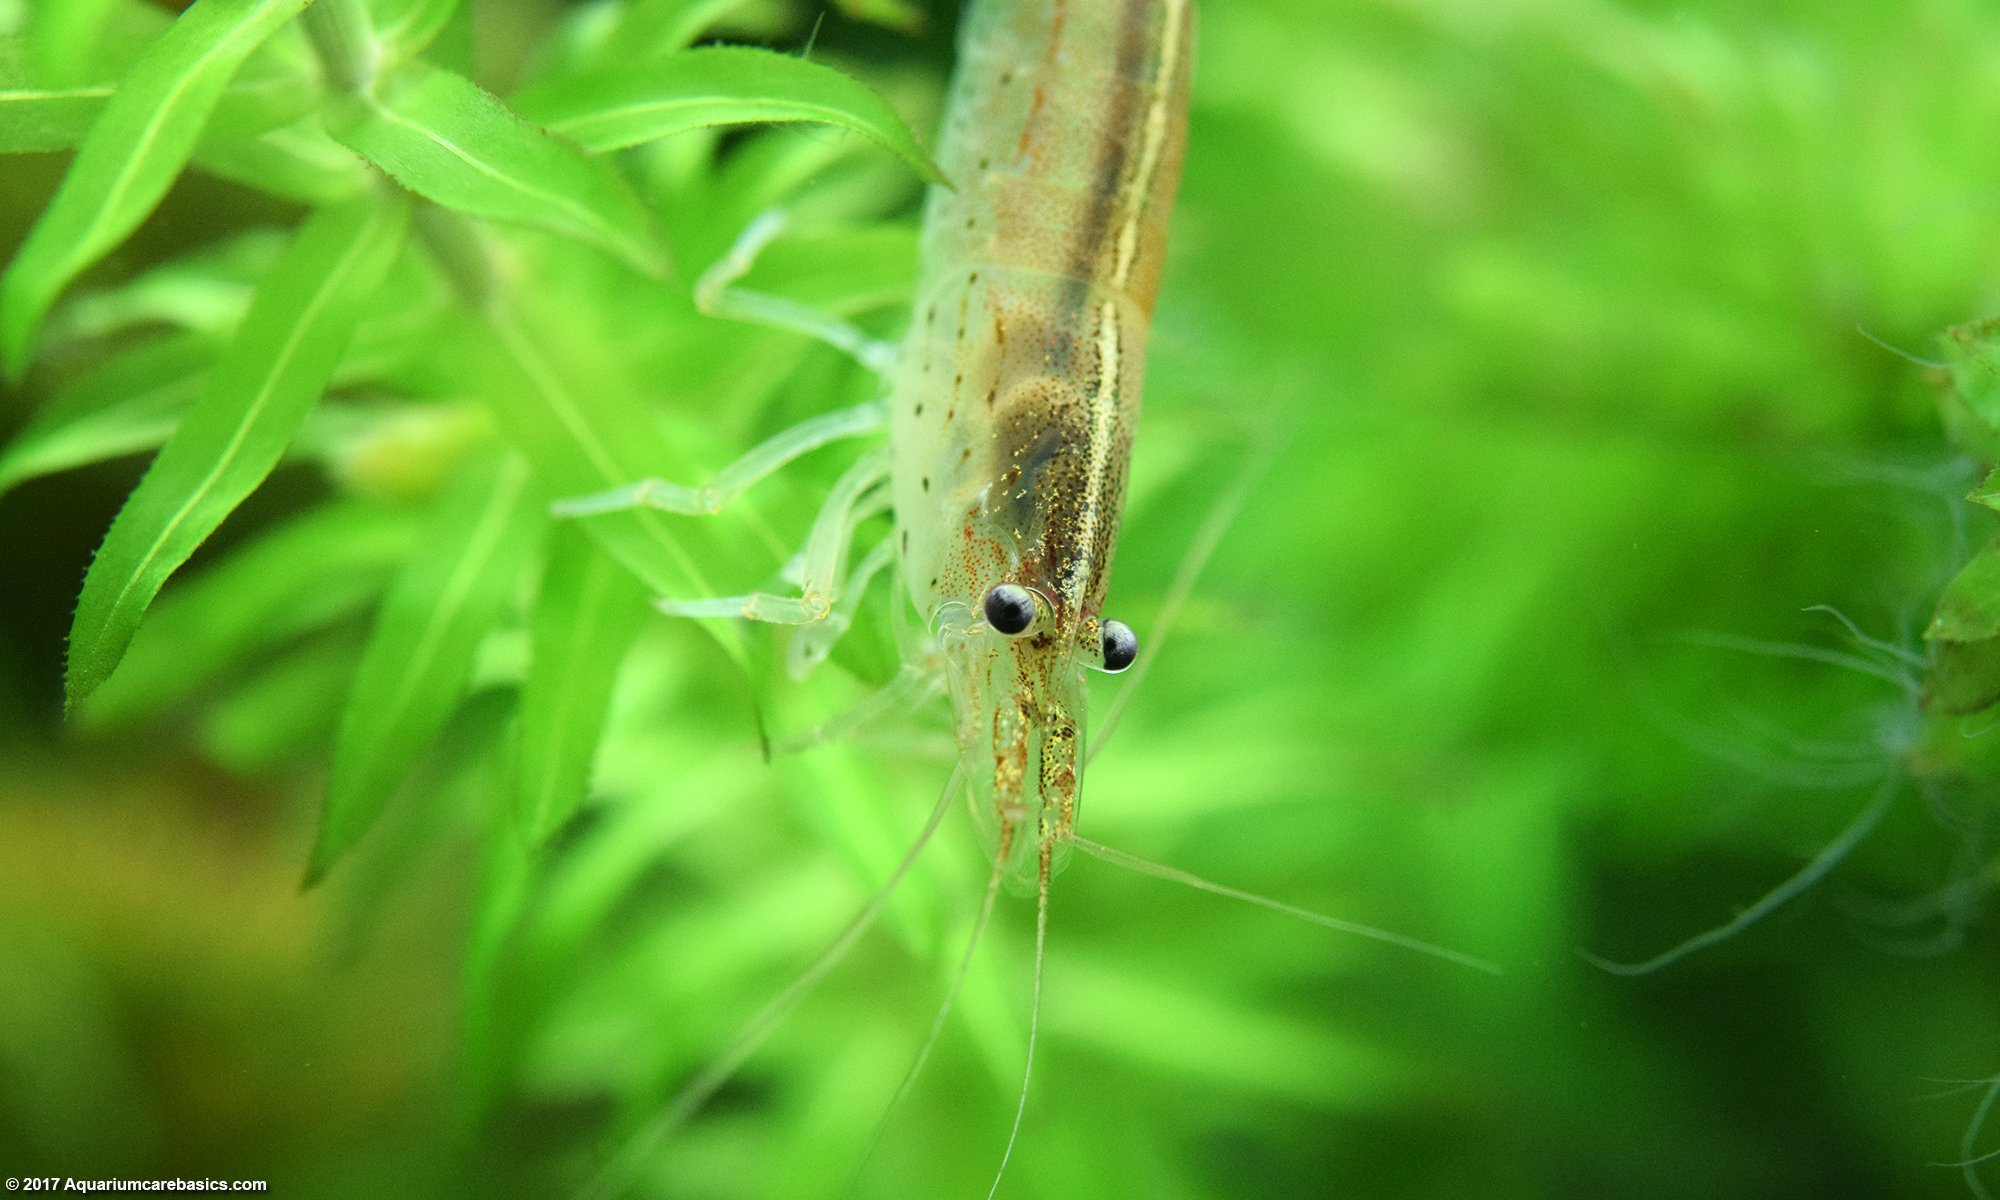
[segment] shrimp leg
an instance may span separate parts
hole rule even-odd
[[[764,592],[689,600],[658,598],[654,606],[667,615],[690,617],[739,617],[776,624],[806,624],[827,619],[840,595],[841,576],[855,530],[862,521],[887,509],[887,497],[879,486],[887,476],[888,454],[878,450],[864,457],[841,476],[816,518],[798,562],[799,596],[782,596]]]
[[[722,510],[751,487],[803,455],[839,440],[861,437],[878,432],[886,426],[886,409],[882,404],[873,402],[821,415],[784,430],[761,443],[716,474],[708,484],[691,488],[652,477],[617,489],[554,501],[549,509],[558,518],[576,518],[641,508],[652,508],[685,515],[711,515]]]
[[[848,630],[870,582],[894,560],[894,543],[886,539],[877,544],[852,570],[826,619],[799,631],[791,643],[787,657],[787,670],[792,679],[803,679],[829,657],[833,646]]]
[[[892,344],[873,338],[854,325],[797,301],[732,286],[750,271],[761,251],[783,233],[787,220],[784,210],[778,207],[764,212],[745,229],[733,246],[698,278],[693,295],[697,310],[706,315],[784,329],[822,342],[848,355],[879,378],[885,378],[894,368],[897,352]]]
[[[774,756],[799,753],[822,745],[847,741],[863,741],[871,731],[886,728],[892,720],[902,722],[943,692],[943,678],[940,671],[906,663],[888,682],[859,701],[852,707],[809,729],[778,741],[774,748]]]

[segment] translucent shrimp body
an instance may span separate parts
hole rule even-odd
[[[943,656],[975,811],[990,815],[999,858],[1016,874],[1048,870],[1052,852],[1074,829],[1080,784],[1084,668],[1102,662],[1102,607],[1116,538],[1139,402],[1147,328],[1158,286],[1166,225],[1183,155],[1193,0],[976,0],[969,8],[940,147],[941,164],[956,187],[934,189],[926,212],[918,305],[893,378],[890,411],[898,551],[912,601],[931,621]],[[1036,600],[1036,619],[1018,636],[1000,634],[982,615],[982,600],[1001,583],[1026,588]],[[1021,836],[1032,816],[1035,838]]]

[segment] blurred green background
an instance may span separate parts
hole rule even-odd
[[[1211,0],[1203,6],[1191,132],[1111,608],[1163,650],[1088,778],[1083,827],[1093,838],[1293,903],[1493,958],[1497,979],[1077,858],[1056,883],[1035,1087],[1003,1197],[1959,1197],[1980,1186],[1953,1164],[2000,1056],[2000,962],[1980,910],[1995,875],[1992,776],[1977,769],[1979,725],[1942,730],[1919,709],[1925,626],[1942,586],[1991,530],[1961,498],[1978,477],[1935,416],[1933,373],[1876,341],[1935,358],[1942,329],[2000,310],[2000,10],[1975,1]],[[380,828],[316,890],[299,887],[326,783],[326,744],[363,622],[249,663],[154,719],[67,729],[59,719],[62,643],[82,571],[144,457],[24,483],[0,508],[0,1172],[267,1178],[281,1197],[565,1195],[834,935],[913,836],[947,771],[935,715],[766,763],[750,695],[777,736],[822,722],[889,670],[885,588],[826,678],[752,688],[699,630],[652,619],[624,668],[588,811],[543,853],[489,832],[512,705],[503,629],[472,692]],[[696,1120],[650,1153],[637,1194],[700,1198],[842,1196],[957,961],[984,870],[958,811],[887,917]],[[979,1196],[1006,1140],[1025,1043],[1033,903],[1006,896],[932,1062],[859,1177],[861,1196]],[[927,140],[951,44],[949,11],[912,36],[806,6],[753,6],[721,35],[813,52],[884,90]],[[764,433],[867,391],[833,355],[761,333],[742,353],[789,346],[754,404],[706,394],[667,419],[689,462],[714,467]],[[195,170],[94,281],[103,285],[298,209]],[[916,186],[872,153],[785,128],[718,149],[813,160],[796,193],[854,220],[912,221]],[[1888,789],[1887,814],[1821,884],[1735,938],[1638,978],[1606,973],[1578,952],[1637,962],[1729,921],[1829,845]],[[504,95],[568,15],[554,0],[477,0],[462,35],[475,78]],[[193,565],[357,483],[307,460],[283,468]],[[0,162],[0,246],[17,246],[68,162],[51,153]],[[1155,622],[1203,522],[1247,471],[1251,491],[1170,631]],[[758,495],[786,541],[837,461]],[[4,393],[0,422],[18,427],[60,372]],[[689,216],[676,248],[699,264],[730,236]],[[634,324],[668,300],[631,294]]]

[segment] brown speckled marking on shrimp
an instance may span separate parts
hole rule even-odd
[[[938,156],[955,189],[933,189],[926,213],[917,321],[906,338],[891,402],[895,496],[905,579],[918,610],[933,616],[950,683],[959,742],[1001,858],[1017,869],[1040,867],[1075,825],[1081,760],[1082,670],[1101,655],[1101,613],[1115,544],[1141,387],[1147,326],[1159,284],[1166,226],[1183,156],[1193,0],[976,0],[969,8]],[[1027,587],[1044,602],[1039,624],[1028,635],[1006,639],[983,623],[981,599],[1001,582]],[[1033,841],[1017,835],[1031,814],[1037,822]]]

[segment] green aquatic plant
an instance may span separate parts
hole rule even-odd
[[[1906,346],[1991,309],[2000,161],[1988,152],[2000,18],[1983,4],[1211,0],[1203,4],[1191,131],[1114,588],[1153,659],[1136,690],[1093,697],[1118,726],[1091,767],[1081,826],[1092,839],[1246,889],[1495,959],[1496,981],[1078,858],[1056,883],[1037,1083],[1003,1196],[1963,1196],[1980,1167],[1983,1092],[1922,1096],[1992,1065],[1990,672],[1985,508],[1960,501],[1986,448],[1978,324],[1946,348],[1957,401],[1940,426],[1927,373],[1853,332]],[[779,578],[843,461],[831,450],[761,484],[727,514],[550,516],[550,504],[653,476],[696,485],[773,431],[869,400],[875,384],[845,356],[786,332],[704,313],[698,283],[766,213],[785,218],[739,288],[895,336],[909,301],[916,211],[956,5],[755,0],[0,1],[0,353],[0,549],[0,1163],[268,1177],[289,1195],[554,1195],[577,1190],[844,931],[924,827],[953,755],[935,706],[844,720],[901,665],[892,589],[878,582],[823,668],[794,682],[786,634],[657,616],[648,598],[730,594]],[[956,811],[866,935],[701,1110],[636,1164],[641,1195],[723,1197],[979,1195],[1006,1138],[1025,1051],[1032,914],[1004,895],[923,1075],[882,1123],[978,921],[986,860]],[[1573,950],[1637,961],[1735,917],[1864,818],[1838,868],[1736,936],[1642,979],[1606,976]],[[1199,543],[1213,558],[1185,592],[1175,584]]]
[[[793,233],[761,257],[748,283],[766,298],[868,319],[906,294],[913,236],[896,215],[935,169],[892,104],[832,66],[751,46],[690,46],[727,18],[751,33],[785,17],[768,6],[670,1],[535,14],[543,36],[504,64],[485,60],[495,26],[457,3],[428,0],[201,0],[176,17],[141,3],[36,6],[16,17],[1,54],[0,150],[74,152],[53,195],[0,276],[0,353],[10,377],[49,398],[0,455],[5,486],[158,447],[89,565],[67,643],[66,708],[83,728],[110,731],[194,711],[207,751],[242,771],[271,771],[332,743],[323,808],[304,875],[316,884],[368,836],[402,792],[424,825],[466,787],[484,789],[470,820],[498,857],[477,925],[506,930],[508,870],[568,827],[588,791],[621,666],[641,629],[647,594],[709,595],[709,578],[758,579],[782,566],[788,514],[684,522],[643,511],[558,523],[549,502],[701,461],[761,425],[860,385],[823,362],[798,386],[805,345],[704,316],[684,283],[758,215],[785,205]],[[186,227],[188,251],[99,269],[191,171],[269,196]],[[754,746],[768,679],[737,628],[710,622],[717,658],[670,653],[730,707],[740,739]],[[238,511],[273,478],[316,477],[319,491],[246,519]],[[467,1027],[496,1060],[515,1048],[481,1042],[480,980],[473,978]],[[830,132],[806,137],[729,132],[802,122]],[[474,1054],[474,1075],[503,1074]]]
[[[94,30],[38,12],[13,50],[21,85],[9,95],[10,150],[77,147],[62,184],[0,280],[0,341],[16,378],[39,360],[115,373],[117,384],[65,390],[11,443],[2,469],[10,483],[161,442],[158,456],[113,523],[85,579],[69,641],[67,704],[83,710],[119,668],[164,584],[290,454],[316,458],[344,485],[339,503],[263,534],[252,551],[289,560],[293,596],[345,582],[315,573],[345,568],[350,546],[430,508],[392,579],[343,713],[315,875],[357,841],[465,694],[480,643],[518,618],[539,631],[521,728],[537,834],[547,836],[581,797],[611,676],[638,592],[608,583],[596,556],[625,553],[641,575],[700,588],[703,567],[665,522],[649,518],[583,523],[595,552],[566,547],[542,590],[557,616],[515,609],[548,528],[547,496],[623,481],[619,460],[649,469],[648,412],[628,390],[577,397],[555,361],[609,334],[589,306],[611,307],[622,290],[653,296],[655,324],[624,360],[662,353],[701,320],[674,286],[663,208],[700,210],[675,231],[698,246],[746,205],[788,198],[780,168],[741,169],[750,200],[705,204],[720,166],[706,156],[718,127],[807,120],[862,134],[934,178],[930,164],[891,107],[832,68],[758,49],[680,49],[702,31],[696,5],[656,4],[628,14],[626,24],[681,20],[643,66],[618,55],[620,25],[559,36],[565,53],[533,67],[513,107],[422,52],[464,17],[449,3],[204,3],[174,21],[127,64],[95,52],[158,19],[146,6],[99,6]],[[212,151],[232,161],[267,157],[287,168],[242,177],[281,200],[312,205],[279,251],[271,229],[224,230],[196,253],[86,295],[42,329],[67,285],[131,234],[186,166]],[[898,262],[897,240],[859,220],[866,213],[830,215],[795,271],[826,271],[868,303],[882,273],[842,276],[838,254]],[[373,598],[358,594],[301,622],[271,595],[276,627],[240,628],[222,653],[313,632]],[[649,193],[601,154],[668,143],[678,163],[656,166]],[[172,605],[223,620],[247,626],[242,596],[223,594]],[[533,310],[582,305],[567,348]],[[139,658],[114,689],[168,699]],[[788,151],[822,169],[851,150],[825,141]],[[741,388],[738,408],[754,413],[776,379]],[[240,570],[239,587],[271,589],[268,567]],[[117,79],[117,88],[43,86],[68,77]],[[665,371],[654,386],[688,396],[686,378]],[[78,57],[48,61],[56,29]],[[190,681],[177,654],[154,668]],[[470,372],[459,359],[485,355],[492,370]],[[260,86],[285,101],[259,104]]]

